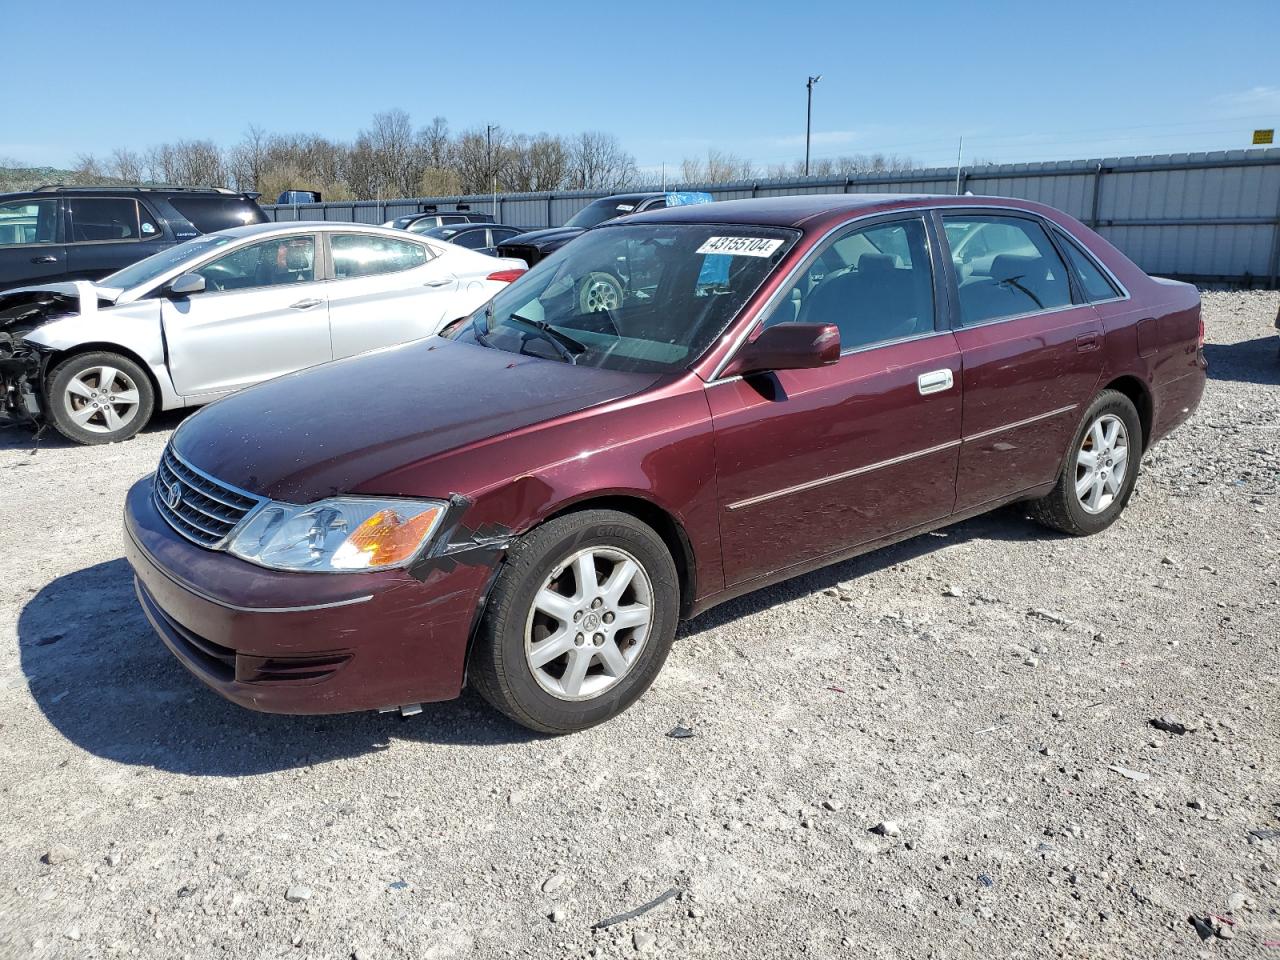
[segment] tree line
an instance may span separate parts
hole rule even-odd
[[[453,132],[445,118],[437,116],[426,126],[415,127],[408,113],[397,109],[374,114],[371,123],[348,142],[313,134],[281,134],[252,124],[238,142],[226,148],[209,139],[184,139],[139,150],[122,147],[103,155],[79,155],[69,180],[78,185],[157,183],[191,186],[226,186],[259,193],[269,202],[285,190],[315,190],[326,200],[375,200],[402,197],[572,190],[620,190],[661,179],[688,184],[705,184],[770,177],[799,177],[805,175],[803,160],[766,166],[714,148],[701,157],[686,157],[676,169],[643,173],[615,135],[597,130],[568,135],[514,133],[496,125]],[[813,159],[810,176],[827,177],[911,169],[916,163],[908,157],[875,153]]]
[[[270,201],[287,189],[319,191],[325,200],[357,200],[486,193],[584,189],[622,189],[638,181],[636,162],[613,134],[597,131],[563,135],[513,133],[500,127],[474,128],[453,134],[445,117],[435,117],[430,124],[416,129],[405,110],[378,113],[349,143],[314,134],[278,134],[251,124],[240,141],[226,149],[209,139],[181,140],[139,151],[120,147],[105,155],[79,155],[72,176],[79,185],[152,182],[192,186],[226,186],[260,193]]]

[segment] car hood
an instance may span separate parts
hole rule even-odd
[[[379,477],[411,464],[644,390],[658,379],[654,374],[627,373],[575,366],[436,337],[319,366],[267,382],[216,402],[185,421],[172,440],[176,452],[191,464],[225,483],[278,500],[302,504],[353,491],[394,495],[398,490],[378,488]],[[468,491],[440,490],[441,495]]]
[[[29,327],[51,320],[76,314],[87,315],[94,313],[102,306],[111,306],[120,293],[116,289],[107,290],[87,281],[69,281],[19,287],[0,292],[0,329],[19,326]]]
[[[551,243],[562,243],[577,236],[586,231],[581,228],[559,227],[528,232],[509,238],[498,245],[500,246],[515,245],[541,246]]]

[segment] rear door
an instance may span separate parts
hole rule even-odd
[[[1008,211],[965,210],[941,214],[957,320],[955,334],[963,356],[964,427],[957,480],[957,511],[974,508],[1054,480],[1083,411],[1095,393],[1102,366],[1102,328],[1095,309],[1087,303],[1075,303],[1068,271],[1038,216]]]
[[[332,359],[325,283],[318,280],[318,240],[313,234],[278,237],[240,247],[192,271],[206,277],[206,292],[178,300],[163,300],[162,313],[171,375],[177,392],[189,398],[216,395]]]
[[[0,202],[0,289],[62,279],[68,274],[67,254],[63,239],[62,201],[55,196]]]
[[[76,278],[99,279],[170,246],[154,217],[133,197],[86,197],[67,195],[69,236],[68,253],[70,274]]]
[[[765,323],[835,323],[841,331],[842,357],[836,365],[731,379],[708,385],[707,394],[715,424],[720,517],[726,584],[733,585],[846,550],[948,516],[953,509],[957,452],[961,433],[960,351],[945,322],[945,299],[934,269],[936,240],[922,215],[884,219],[852,226],[818,249],[805,264],[802,276],[820,268],[823,277],[796,303],[788,296],[780,298]]]
[[[453,315],[446,315],[460,288],[459,278],[450,270],[448,255],[435,256],[431,247],[415,240],[373,234],[332,232],[324,234],[329,244],[333,278],[327,285],[334,358],[339,358],[432,335]]]

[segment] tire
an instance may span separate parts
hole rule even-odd
[[[46,380],[45,398],[48,419],[63,436],[77,443],[89,445],[122,441],[135,435],[148,423],[154,410],[155,396],[150,377],[135,361],[116,353],[95,351],[75,355],[57,365]]]
[[[513,546],[493,588],[472,655],[469,676],[476,689],[492,706],[525,727],[542,733],[563,734],[584,730],[622,713],[649,688],[666,660],[678,624],[680,601],[678,575],[670,552],[656,532],[629,514],[609,510],[590,510],[557,518],[532,531]],[[619,595],[609,589],[614,576],[625,587]],[[587,577],[596,577],[597,586],[580,589]],[[637,566],[628,580],[628,560]]]
[[[1086,411],[1068,449],[1057,483],[1052,492],[1031,504],[1031,516],[1045,526],[1073,536],[1091,535],[1106,529],[1117,519],[1126,506],[1136,484],[1142,454],[1143,434],[1139,415],[1129,398],[1115,390],[1105,390],[1096,397]],[[1095,450],[1104,450],[1104,459],[1092,458],[1097,465],[1091,470],[1086,457]],[[1122,467],[1123,473],[1117,481],[1116,474]],[[1124,458],[1115,455],[1121,449]],[[1077,492],[1082,485],[1085,493]]]
[[[602,309],[615,313],[622,304],[623,292],[619,279],[608,272],[596,271],[588,274],[579,284],[577,296],[580,315],[598,312]]]

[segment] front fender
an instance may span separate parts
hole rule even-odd
[[[160,389],[160,408],[167,409],[182,406],[185,401],[174,389],[167,366],[160,302],[156,300],[144,300],[118,306],[99,308],[95,300],[90,308],[88,297],[81,297],[82,312],[45,323],[25,335],[27,341],[46,353],[69,353],[86,349],[117,350],[134,356],[148,368]]]

